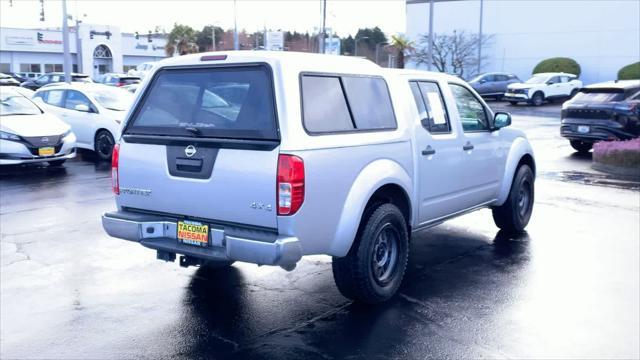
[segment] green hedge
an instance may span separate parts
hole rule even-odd
[[[542,61],[536,65],[532,73],[535,74],[539,73],[552,72],[563,72],[573,74],[580,77],[581,70],[580,65],[574,60],[570,58],[557,57],[555,58],[550,58]]]
[[[625,66],[620,69],[618,73],[618,79],[621,80],[631,80],[640,79],[640,62],[636,62]]]

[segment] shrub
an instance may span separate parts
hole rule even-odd
[[[533,70],[532,74],[542,73],[549,72],[563,72],[573,74],[580,77],[581,70],[580,65],[574,60],[570,58],[557,57],[555,58],[551,58],[544,60],[537,64]]]
[[[595,143],[593,149],[593,161],[609,165],[632,168],[640,168],[640,138],[626,141],[605,141]]]
[[[640,62],[636,62],[625,66],[620,69],[618,73],[618,79],[621,80],[633,80],[640,79]]]

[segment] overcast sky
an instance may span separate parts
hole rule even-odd
[[[66,0],[69,14],[82,16],[86,13],[85,23],[110,24],[120,27],[122,31],[145,33],[159,25],[169,31],[175,22],[189,25],[200,30],[205,25],[213,23],[224,28],[232,28],[234,3],[232,0],[84,0]],[[238,30],[254,31],[265,28],[304,31],[312,31],[321,24],[321,0],[281,0],[275,1],[237,0],[237,14]],[[387,34],[393,34],[405,31],[405,0],[328,0],[326,26],[335,30],[339,35],[354,34],[358,28],[378,26]],[[13,0],[12,5],[9,0],[0,0],[0,26],[5,27],[34,28],[39,27],[61,27],[62,5],[61,0],[44,0],[45,8],[45,22],[39,22],[40,4],[38,0]]]

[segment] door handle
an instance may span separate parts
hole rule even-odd
[[[474,149],[474,146],[469,142],[468,142],[463,146],[463,150],[466,151],[468,151]]]
[[[422,151],[422,155],[427,156],[434,155],[436,152],[435,148],[434,150],[429,144],[424,151],[423,149]]]

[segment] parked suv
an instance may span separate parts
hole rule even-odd
[[[374,304],[389,299],[398,289],[406,268],[411,234],[462,214],[485,207],[492,207],[494,222],[508,232],[521,232],[529,221],[533,205],[535,164],[531,146],[522,132],[507,127],[512,120],[508,113],[493,113],[472,88],[462,80],[448,75],[406,70],[387,70],[360,58],[286,52],[237,52],[184,55],[159,62],[137,94],[137,99],[125,121],[119,144],[113,150],[112,175],[117,211],[103,214],[103,226],[108,234],[156,250],[158,259],[174,261],[179,253],[181,265],[227,266],[235,261],[278,266],[291,271],[303,255],[324,254],[333,256],[333,274],[339,290],[347,297]]]
[[[582,88],[575,97],[563,104],[561,115],[561,135],[569,140],[572,147],[579,152],[587,152],[591,150],[594,142],[602,140],[625,140],[640,137],[640,80],[628,80],[595,84]]]
[[[493,73],[488,73],[479,75],[469,81],[469,83],[477,93],[486,98],[489,97],[493,98],[497,100],[501,100],[507,90],[508,85],[522,82],[516,75],[509,73],[503,73],[495,72]]]
[[[503,99],[509,101],[511,105],[515,105],[519,102],[526,102],[536,106],[540,106],[546,101],[552,102],[559,99],[566,99],[575,95],[582,86],[582,82],[577,79],[576,75],[565,73],[538,73],[524,83],[518,83],[512,84],[507,87],[507,92]]]

